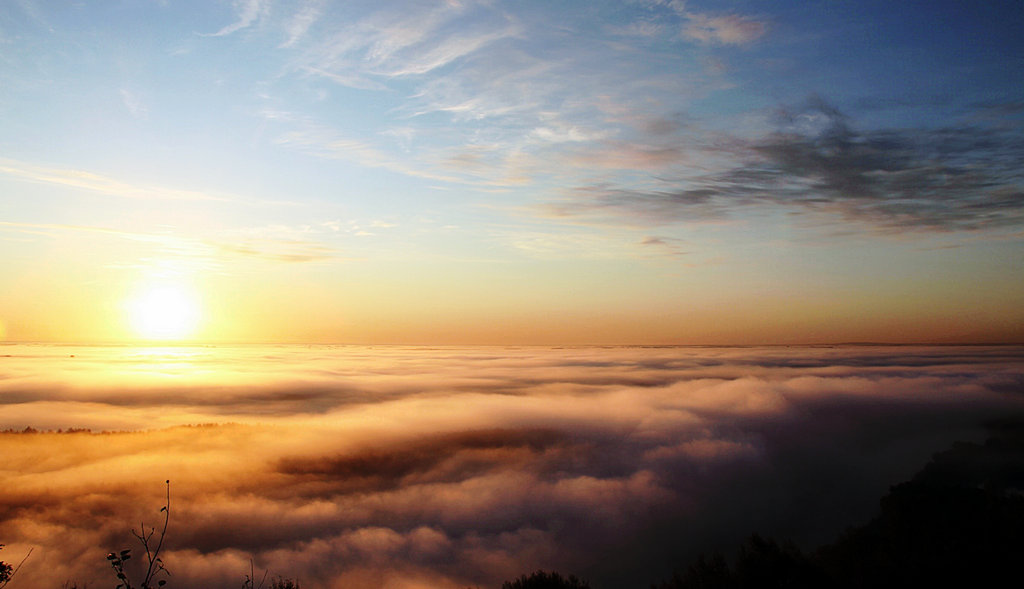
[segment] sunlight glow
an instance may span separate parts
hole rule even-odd
[[[140,290],[128,303],[129,322],[135,333],[142,338],[161,340],[180,340],[194,334],[199,322],[200,314],[200,305],[197,296],[187,288],[177,285],[153,285]]]

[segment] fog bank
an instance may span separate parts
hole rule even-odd
[[[1024,417],[1024,348],[1016,347],[531,348],[301,347],[135,348],[4,345],[0,353],[0,428],[51,430],[88,427],[93,433],[0,434],[4,486],[0,491],[0,556],[8,562],[34,548],[20,575],[31,586],[59,586],[66,580],[98,586],[113,580],[104,558],[107,551],[134,548],[129,527],[158,522],[166,478],[172,480],[172,514],[165,561],[174,587],[239,586],[252,558],[258,569],[298,579],[303,587],[438,588],[490,587],[540,567],[588,577],[595,587],[645,587],[702,551],[731,548],[754,530],[809,546],[829,539],[846,526],[869,518],[889,486],[905,479],[954,440],[981,440],[987,421]]]

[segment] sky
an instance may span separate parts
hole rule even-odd
[[[540,568],[583,576],[597,589],[642,589],[682,568],[701,552],[733,552],[752,533],[794,541],[805,551],[836,539],[844,529],[870,521],[890,486],[908,480],[938,452],[958,441],[983,442],[993,422],[1021,423],[1024,413],[1024,346],[621,347],[221,346],[163,347],[7,344],[0,365],[0,430],[35,428],[39,433],[0,432],[0,533],[2,561],[16,563],[33,550],[14,581],[40,587],[107,586],[114,578],[104,555],[127,548],[142,558],[129,529],[159,524],[170,479],[170,520],[163,559],[171,573],[168,585],[181,589],[240,586],[251,570],[297,579],[303,588],[426,589],[491,588]]]
[[[16,0],[0,7],[0,337],[12,341],[119,342],[154,340],[217,342],[336,342],[434,344],[672,344],[844,342],[1024,342],[1024,38],[1024,5],[1018,2],[831,0],[799,2],[646,0],[423,2],[238,1],[60,2]]]

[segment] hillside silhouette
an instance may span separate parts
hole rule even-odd
[[[880,502],[880,513],[866,524],[847,529],[836,541],[805,555],[793,544],[752,535],[729,562],[722,554],[703,555],[668,579],[652,585],[652,589],[755,589],[830,587],[837,588],[973,587],[1000,586],[1019,575],[1019,560],[1024,551],[1024,424],[1016,422],[993,425],[991,437],[983,444],[959,442],[937,455],[909,481],[893,486]]]

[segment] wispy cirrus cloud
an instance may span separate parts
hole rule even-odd
[[[276,142],[281,145],[300,150],[323,159],[345,160],[368,168],[381,168],[405,175],[447,182],[462,182],[458,177],[434,172],[427,166],[418,166],[406,159],[398,158],[387,152],[364,141],[345,137],[331,129],[321,126],[305,125],[300,128],[284,132],[276,138]]]
[[[204,243],[221,254],[242,256],[269,261],[295,263],[324,261],[339,258],[339,253],[335,247],[327,243],[325,237],[336,231],[334,223],[327,222],[316,225],[306,225],[298,226],[278,225],[242,228],[223,231],[215,236],[204,238]]]
[[[61,185],[117,197],[143,199],[201,201],[206,200],[224,201],[229,200],[243,200],[239,197],[209,192],[136,184],[85,170],[44,166],[10,159],[0,158],[0,173],[23,180],[38,183]]]
[[[680,0],[640,0],[633,3],[647,8],[649,13],[646,17],[623,26],[618,26],[611,29],[614,34],[625,36],[652,38],[670,32],[683,40],[712,45],[731,45],[740,46],[747,45],[763,37],[768,31],[768,22],[764,19],[749,15],[733,13],[721,14],[691,10],[688,2]]]
[[[749,17],[737,15],[714,16],[706,14],[687,12],[686,16],[688,20],[681,31],[685,38],[703,43],[714,43],[726,45],[745,45],[757,40],[766,33],[767,27],[764,22]]]
[[[92,234],[129,241],[148,244],[154,249],[136,251],[139,256],[147,257],[178,258],[217,264],[226,257],[238,256],[277,262],[311,262],[338,258],[337,250],[322,241],[311,239],[318,232],[309,228],[297,228],[283,227],[225,231],[213,236],[203,236],[167,230],[150,232],[122,230],[108,227],[60,224],[0,221],[0,231],[5,230],[51,236],[59,234]],[[120,265],[132,265],[130,261]]]
[[[434,44],[423,53],[415,56],[409,56],[404,62],[382,70],[383,74],[389,76],[403,76],[424,74],[447,65],[484,47],[499,40],[513,36],[518,33],[518,28],[510,25],[498,30],[488,31],[446,39]]]
[[[127,89],[123,88],[119,91],[124,104],[133,117],[140,119],[145,119],[148,115],[148,108],[138,94]]]
[[[217,250],[220,254],[241,256],[276,262],[297,263],[321,261],[337,258],[337,253],[335,249],[320,243],[300,241],[278,241],[248,242],[205,242]]]
[[[335,126],[322,116],[294,116],[290,128],[278,136],[279,143],[328,159],[341,159],[429,179],[492,187],[516,187],[575,174],[584,167],[652,171],[680,154],[680,148],[665,141],[645,143],[642,136],[670,136],[679,124],[673,118],[688,97],[704,94],[717,86],[706,81],[698,65],[686,75],[670,74],[652,65],[637,64],[636,56],[571,28],[556,27],[534,15],[496,9],[487,3],[412,4],[397,12],[388,6],[354,17],[327,35],[313,36],[287,49],[295,55],[287,62],[290,73],[329,80],[353,90],[387,92],[389,129],[400,125],[406,137],[417,137],[417,145],[405,140],[394,152],[365,134],[330,132]],[[603,109],[613,102],[632,112],[619,118]]]
[[[408,5],[399,10],[386,8],[366,17],[319,41],[306,51],[293,63],[293,67],[312,74],[325,76],[339,83],[359,88],[368,87],[387,79],[422,75],[435,71],[500,40],[518,35],[521,29],[512,21],[498,14],[481,19],[482,13],[476,6],[457,3],[441,3],[426,5]]]
[[[307,32],[322,15],[324,7],[324,0],[315,0],[304,5],[297,10],[287,21],[284,26],[287,39],[279,46],[283,48],[293,46],[306,36]]]
[[[226,36],[247,28],[257,23],[267,15],[270,9],[270,0],[234,0],[233,4],[237,17],[236,21],[223,27],[214,33],[206,35],[215,37]]]
[[[6,221],[0,221],[0,228],[4,228],[10,231],[20,231],[43,234],[50,234],[58,232],[79,232],[101,234],[136,241],[148,242],[169,245],[175,245],[180,243],[180,238],[166,234],[128,231],[105,227],[49,223],[14,222]]]

